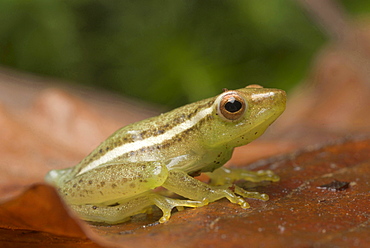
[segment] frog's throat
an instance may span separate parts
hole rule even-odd
[[[149,137],[145,139],[129,143],[124,144],[113,149],[109,151],[99,158],[93,161],[83,168],[76,176],[83,174],[119,157],[126,153],[133,152],[137,151],[145,147],[161,144],[173,138],[186,130],[190,129],[213,112],[214,106],[212,106],[202,110],[188,120],[180,124],[173,127],[162,134],[157,136]]]

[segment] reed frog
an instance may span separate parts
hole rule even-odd
[[[255,192],[249,192],[233,184],[220,179],[232,175],[233,179],[242,178],[257,182],[263,180],[278,181],[279,177],[270,171],[260,171],[256,172],[246,171],[234,173],[230,170],[221,166],[231,158],[234,148],[249,143],[259,137],[278,117],[285,110],[286,95],[284,91],[276,89],[268,89],[254,84],[238,90],[225,90],[220,95],[184,106],[163,114],[124,127],[115,132],[77,165],[70,168],[50,171],[46,176],[46,181],[54,185],[65,200],[83,220],[115,224],[122,222],[137,214],[150,212],[154,204],[164,212],[159,223],[166,222],[170,217],[172,208],[176,207],[180,210],[184,207],[199,207],[225,197],[231,202],[238,204],[243,208],[249,208],[248,204],[242,197],[268,200],[268,195]],[[222,185],[209,185],[192,177],[203,172],[214,172],[218,177],[213,179]],[[159,186],[186,198],[182,199],[169,198],[154,191]]]

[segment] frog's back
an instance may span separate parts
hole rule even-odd
[[[140,121],[126,126],[118,130],[102,143],[75,167],[72,173],[81,174],[97,167],[103,164],[118,160],[123,161],[131,161],[140,159],[149,161],[154,160],[159,156],[164,157],[171,157],[171,147],[175,147],[177,142],[187,142],[183,139],[192,139],[191,131],[194,126],[198,123],[200,118],[204,118],[206,114],[212,113],[212,106],[215,98],[210,98],[195,103],[186,105],[161,115]],[[186,138],[183,134],[184,130],[187,130]],[[204,111],[206,109],[209,111]]]

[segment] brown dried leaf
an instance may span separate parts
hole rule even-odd
[[[269,183],[263,186],[257,186],[257,190],[270,195],[270,201],[264,202],[250,199],[251,209],[245,210],[223,199],[206,207],[174,213],[170,221],[164,224],[150,225],[158,219],[160,213],[155,211],[154,216],[146,218],[137,218],[130,222],[112,226],[96,225],[89,226],[96,232],[120,247],[147,247],[151,245],[163,247],[195,247],[212,246],[233,247],[247,243],[251,246],[284,247],[291,245],[304,246],[341,244],[348,247],[359,243],[365,247],[370,244],[370,238],[368,238],[370,210],[368,203],[370,199],[370,186],[368,178],[370,173],[370,138],[357,140],[350,140],[327,146],[308,149],[292,154],[254,163],[248,166],[252,169],[272,169],[282,177],[280,183]],[[77,236],[82,239],[83,235],[66,211],[56,203],[59,199],[54,191],[44,186],[35,186],[14,201],[3,204],[0,208],[0,222],[16,228],[42,231],[67,236]],[[347,190],[334,192],[320,189],[316,187],[335,180],[352,182]],[[99,240],[96,235],[88,234],[91,238]],[[41,214],[45,219],[39,219]]]
[[[60,244],[67,245],[78,245],[81,247],[99,247],[86,237],[86,233],[79,222],[72,218],[70,214],[65,208],[54,188],[46,185],[32,185],[26,192],[14,199],[0,205],[0,245],[3,247],[8,247],[43,246],[48,246]]]
[[[34,185],[18,197],[13,200],[7,202],[0,205],[0,227],[3,228],[19,229],[49,232],[58,235],[77,237],[81,238],[86,236],[80,226],[71,218],[69,213],[65,210],[64,206],[61,202],[58,195],[51,186],[43,185]]]

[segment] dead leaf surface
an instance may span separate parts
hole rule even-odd
[[[269,194],[270,200],[266,202],[255,200],[247,200],[252,206],[246,211],[224,199],[199,209],[187,209],[181,212],[175,212],[169,222],[162,224],[155,223],[161,215],[159,211],[148,217],[143,216],[134,218],[130,222],[117,225],[89,225],[75,221],[60,202],[56,192],[48,186],[37,185],[32,187],[19,197],[0,206],[0,227],[6,238],[11,237],[10,233],[17,234],[12,242],[31,243],[41,236],[48,236],[49,241],[48,245],[54,245],[64,240],[73,244],[80,244],[86,247],[94,246],[88,241],[86,236],[101,243],[101,237],[120,247],[147,247],[153,245],[163,247],[237,247],[247,244],[253,247],[261,246],[270,247],[285,247],[289,246],[302,247],[320,245],[340,245],[344,247],[353,247],[360,243],[362,248],[370,245],[369,231],[370,209],[368,205],[370,198],[370,137],[362,137],[346,140],[328,146],[305,149],[295,153],[257,162],[248,167],[255,169],[272,169],[282,177],[279,183],[267,183],[263,185],[253,185],[240,181],[241,186]],[[349,182],[349,188],[336,192],[319,187],[334,180]],[[30,233],[34,233],[36,239],[30,239]]]

